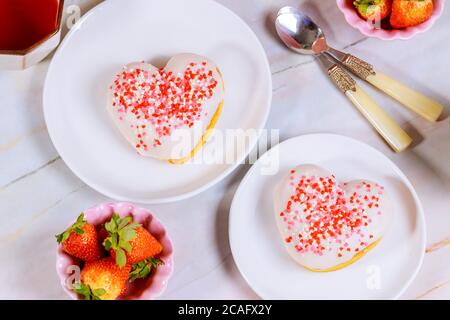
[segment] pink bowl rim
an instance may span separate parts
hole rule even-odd
[[[343,14],[348,24],[357,29],[363,34],[369,37],[374,37],[383,40],[395,40],[399,39],[403,40],[407,40],[418,34],[422,33],[430,29],[438,18],[441,16],[444,8],[444,0],[433,0],[434,4],[434,11],[432,16],[422,24],[404,29],[392,30],[375,29],[371,28],[367,22],[361,18],[359,16],[354,7],[348,5],[349,1],[345,0],[336,0],[338,7]]]
[[[111,215],[106,210],[117,212],[122,216],[132,213],[133,214],[138,213],[142,219],[150,217],[151,222],[147,229],[158,229],[162,232],[162,236],[157,238],[163,246],[164,265],[158,267],[156,272],[152,275],[153,279],[152,284],[141,292],[139,296],[127,296],[120,299],[127,300],[152,300],[157,298],[164,292],[167,287],[169,278],[172,276],[174,268],[173,253],[173,245],[168,235],[166,230],[162,224],[154,215],[150,210],[127,202],[105,202],[87,209],[83,211],[87,220],[102,219],[106,218]],[[56,270],[63,290],[74,300],[79,300],[78,295],[67,287],[66,281],[69,276],[66,272],[68,266],[72,265],[74,258],[62,251],[61,244],[56,247]],[[74,221],[67,226],[69,227]],[[99,225],[95,223],[93,225]]]

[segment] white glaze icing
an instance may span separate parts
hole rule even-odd
[[[315,165],[300,165],[292,170],[275,188],[275,217],[283,242],[292,258],[300,264],[310,269],[321,270],[329,269],[350,261],[357,254],[369,245],[382,238],[391,220],[392,212],[390,203],[383,186],[367,180],[355,180],[341,185],[330,172]],[[312,209],[306,208],[309,203]],[[361,224],[357,223],[360,218]]]
[[[132,89],[134,99],[129,100],[126,94],[121,102],[120,98],[124,91],[124,85],[130,85],[131,81],[138,79],[138,83],[149,84],[152,76],[160,76],[160,69],[148,63],[138,62],[127,64],[115,77],[109,89],[107,105],[108,112],[124,137],[136,150],[141,155],[164,160],[186,158],[200,140],[211,121],[218,107],[223,100],[224,92],[222,75],[216,65],[209,59],[199,55],[187,53],[182,53],[171,58],[164,69],[165,74],[172,72],[173,77],[183,79],[187,68],[194,68],[194,73],[201,74],[200,68],[204,69],[205,74],[211,74],[203,81],[198,79],[181,81],[182,85],[172,87],[173,91],[168,90],[168,93],[157,93],[165,98],[171,93],[174,98],[170,102],[176,102],[183,107],[183,95],[190,92],[184,87],[189,81],[189,88],[202,85],[206,87],[206,81],[214,80],[218,83],[211,89],[211,96],[201,99],[203,100],[187,98],[187,102],[198,102],[202,105],[190,126],[176,117],[181,113],[171,113],[167,116],[154,116],[154,110],[158,110],[159,99],[148,99],[142,91]],[[141,112],[133,113],[132,103],[136,101],[144,106],[142,110],[149,110],[147,120]],[[145,87],[143,91],[159,90],[162,91],[160,83],[168,84],[162,80],[153,88]],[[162,134],[158,132],[157,127],[161,129],[164,125],[169,128],[169,133]],[[164,103],[163,107],[166,111],[176,103]],[[132,77],[127,78],[123,77],[124,72],[133,73]],[[162,119],[162,124],[156,123],[157,119]],[[140,73],[136,76],[134,72],[139,69]],[[190,111],[186,111],[184,115],[191,115]],[[199,92],[194,90],[189,93]]]

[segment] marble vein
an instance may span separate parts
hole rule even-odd
[[[426,249],[426,253],[429,253],[440,250],[441,249],[450,245],[450,237],[447,238],[432,244],[428,247]]]
[[[449,285],[450,285],[450,279],[433,287],[422,294],[416,297],[416,300],[422,299],[428,296],[432,293],[439,289],[441,289]]]
[[[202,273],[202,275],[195,278],[182,285],[167,292],[165,295],[169,296],[169,295],[178,291],[188,286],[193,283],[197,282],[199,280],[204,278],[222,266],[231,255],[231,252],[228,252],[219,262],[218,264],[213,267],[208,271],[204,273]],[[180,271],[176,272],[178,274],[179,272]]]
[[[0,192],[8,188],[14,184],[27,178],[27,177],[31,176],[35,174],[41,170],[52,164],[61,159],[60,155],[50,160],[41,166],[17,178],[12,181],[1,187],[0,188]]]
[[[86,187],[86,185],[83,185],[67,193],[62,197],[40,211],[34,214],[21,226],[14,231],[1,237],[0,238],[0,247],[12,242],[16,241],[18,239],[23,235],[33,222],[34,222],[46,215],[50,210],[54,208],[59,204],[63,202],[67,197],[76,193]]]
[[[294,69],[295,69],[304,65],[307,65],[313,63],[315,61],[313,57],[312,59],[311,59],[307,61],[292,65],[282,69],[272,72],[272,76],[281,74],[282,73],[289,70]]]
[[[28,132],[25,133],[17,136],[13,138],[7,142],[3,144],[0,144],[0,154],[1,154],[8,151],[12,149],[16,146],[22,141],[26,138],[37,133],[41,132],[46,130],[46,126],[42,124],[42,126],[37,127]]]
[[[343,47],[342,50],[349,49],[347,48],[353,47],[368,40],[368,37],[364,37],[362,38],[361,38]]]

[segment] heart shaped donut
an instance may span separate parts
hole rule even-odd
[[[339,270],[353,263],[359,259],[379,243],[391,221],[392,212],[384,187],[377,183],[365,180],[356,180],[340,184],[333,174],[317,166],[308,164],[299,166],[293,169],[275,189],[275,213],[277,225],[282,237],[283,242],[292,258],[309,270],[319,272],[325,272]]]
[[[159,69],[149,63],[137,62],[126,65],[115,76],[109,88],[107,107],[109,113],[122,134],[136,150],[141,155],[168,161],[172,163],[184,163],[193,157],[207,140],[208,134],[215,125],[219,117],[223,105],[224,87],[222,76],[218,68],[211,60],[195,54],[186,53],[173,56],[164,68]]]

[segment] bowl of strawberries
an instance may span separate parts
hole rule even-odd
[[[115,300],[154,299],[161,295],[164,290],[173,271],[173,249],[172,244],[163,225],[155,218],[149,210],[124,202],[120,203],[105,203],[89,209],[80,214],[76,220],[61,233],[55,236],[58,244],[57,251],[56,268],[62,287],[67,294],[74,299],[93,300]]]
[[[441,16],[444,6],[444,0],[337,0],[338,7],[343,13],[347,22],[366,36],[378,38],[384,40],[391,40],[400,39],[404,40],[412,38],[415,35],[429,30],[437,19]]]

